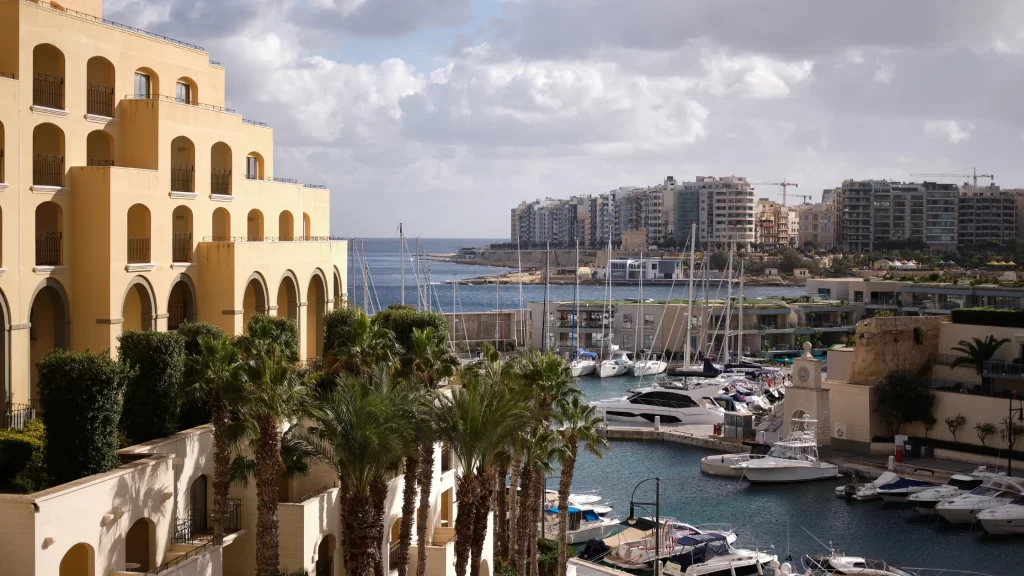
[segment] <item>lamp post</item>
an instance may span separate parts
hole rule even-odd
[[[634,506],[640,506],[650,514],[650,511],[645,508],[645,506],[654,506],[655,512],[655,546],[654,569],[654,576],[661,576],[661,570],[660,556],[661,548],[660,507],[660,477],[652,477],[640,481],[635,487],[631,495],[630,504],[630,512],[626,522],[631,525],[636,524],[636,518],[634,512]],[[655,502],[644,502],[635,500],[635,494],[638,488],[643,484],[651,480],[655,481],[656,485]]]
[[[1009,408],[1008,417],[1006,423],[1006,433],[1008,446],[1007,463],[1007,477],[1012,476],[1012,455],[1013,449],[1016,439],[1014,429],[1014,416],[1016,416],[1018,421],[1024,420],[1024,401],[1019,408],[1013,408],[1013,401],[1017,396],[1015,391],[1009,399]]]
[[[541,535],[542,539],[546,539],[546,520],[545,516],[546,504],[546,488],[548,480],[553,479],[559,479],[559,476],[550,476],[543,479],[544,485],[541,494],[540,507],[541,527]]]

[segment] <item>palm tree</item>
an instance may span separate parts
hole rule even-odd
[[[213,425],[214,489],[214,508],[216,513],[213,519],[214,530],[213,541],[215,545],[222,545],[226,520],[229,488],[230,444],[227,434],[230,422],[230,414],[226,399],[234,392],[229,388],[238,386],[241,377],[238,353],[231,340],[224,336],[214,338],[204,335],[199,338],[200,355],[190,358],[196,377],[194,381],[186,382],[182,395],[209,402],[211,421]]]
[[[324,367],[328,373],[346,372],[352,374],[368,373],[382,364],[392,365],[398,361],[400,348],[393,333],[374,318],[370,318],[360,309],[354,318],[343,342],[335,349],[325,352]]]
[[[552,470],[551,463],[561,458],[560,450],[563,446],[557,433],[545,425],[535,425],[524,446],[519,500],[516,527],[516,541],[517,549],[512,552],[517,574],[521,576],[538,576],[539,571],[537,553],[538,525],[541,520],[538,504],[545,502],[545,481]]]
[[[282,468],[281,449],[281,423],[290,421],[301,415],[308,406],[309,389],[296,375],[293,354],[286,348],[282,348],[280,333],[271,322],[257,322],[250,325],[248,335],[238,338],[236,342],[240,353],[241,384],[232,396],[232,409],[239,417],[231,426],[234,443],[248,447],[252,457],[241,455],[233,465],[239,478],[249,471],[255,476],[257,497],[256,556],[257,576],[277,576],[279,568],[277,507],[279,491],[278,474]]]
[[[558,576],[566,576],[567,553],[566,548],[566,541],[568,518],[568,502],[579,446],[582,441],[585,451],[600,458],[609,445],[603,433],[606,424],[593,407],[577,396],[573,397],[558,407],[561,423],[559,433],[565,449],[561,451],[561,471],[559,484],[558,565]]]
[[[963,340],[959,341],[957,346],[952,347],[952,350],[962,353],[962,356],[955,358],[951,365],[954,368],[963,365],[973,366],[978,375],[982,376],[984,368],[984,364],[992,359],[1000,347],[1010,342],[1007,338],[997,339],[992,335],[988,335],[984,340],[974,337],[971,341]]]
[[[413,521],[417,506],[416,494],[417,488],[424,476],[428,477],[421,492],[420,505],[422,518],[417,525],[417,534],[421,552],[426,541],[426,537],[434,459],[433,455],[436,433],[433,419],[436,408],[436,390],[424,387],[415,382],[406,381],[408,404],[402,407],[406,412],[405,417],[411,425],[412,437],[404,461],[402,515],[400,522],[398,556],[397,560],[399,576],[406,576],[408,569],[408,558],[412,537]],[[425,553],[421,553],[417,557],[417,570],[422,562],[425,571]]]
[[[351,576],[369,576],[382,567],[381,554],[384,533],[383,510],[389,482],[400,473],[402,460],[414,440],[412,424],[408,420],[408,387],[392,378],[390,367],[379,366],[366,373],[358,375],[343,374],[336,377],[333,389],[323,395],[311,413],[312,425],[302,434],[309,449],[337,473],[342,490],[341,523],[344,560],[347,574]]]

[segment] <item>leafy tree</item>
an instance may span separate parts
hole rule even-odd
[[[880,318],[893,317],[895,313],[891,310],[883,309],[875,309],[872,316],[875,318]]]
[[[395,339],[393,332],[381,324],[377,317],[371,318],[358,309],[348,325],[341,332],[342,338],[332,342],[332,347],[325,352],[324,369],[329,373],[346,372],[352,374],[367,373],[382,364],[393,365],[399,361],[401,352]]]
[[[183,385],[187,388],[197,381],[198,357],[202,355],[203,349],[199,339],[206,335],[214,340],[220,340],[224,335],[223,330],[216,326],[205,322],[185,322],[178,327],[177,332],[184,340],[185,356],[183,380]],[[185,394],[179,396],[180,401],[179,414],[179,429],[187,429],[211,422],[211,404],[209,396]]]
[[[987,438],[995,434],[997,430],[994,424],[985,422],[987,423],[978,423],[974,426],[977,436],[983,445],[985,447]]]
[[[958,413],[955,417],[951,416],[945,419],[945,423],[951,434],[954,442],[958,442],[956,437],[958,430],[966,424],[967,420],[962,414]]]
[[[963,340],[959,341],[957,346],[952,347],[952,350],[959,352],[962,356],[955,358],[951,364],[953,368],[964,365],[972,366],[978,375],[982,376],[985,363],[991,360],[1002,346],[1010,342],[1008,338],[997,339],[990,333],[984,340],[974,337],[971,341]]]
[[[910,381],[904,374],[894,374],[887,377],[885,381],[877,387],[877,403],[875,409],[887,427],[891,435],[898,435],[903,424],[913,422],[922,422],[933,415],[935,397],[932,392],[915,382]]]
[[[182,385],[185,366],[185,351],[184,338],[175,332],[129,331],[119,336],[119,362],[128,376],[125,393],[121,423],[125,433],[132,443],[139,443],[172,435],[177,431],[179,403],[178,392]]]

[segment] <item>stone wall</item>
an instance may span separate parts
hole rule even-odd
[[[861,321],[857,325],[853,364],[849,379],[849,383],[873,385],[880,383],[888,374],[902,372],[915,375],[929,367],[938,350],[940,335],[940,328],[944,317],[925,317],[895,316],[882,318],[873,318]],[[915,342],[914,328],[921,328],[921,344]]]

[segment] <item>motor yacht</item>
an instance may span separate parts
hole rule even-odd
[[[1008,504],[1024,492],[1024,480],[1010,477],[997,477],[988,479],[980,486],[963,495],[939,502],[935,507],[935,512],[951,523],[968,524],[973,523],[977,514],[984,510]]]
[[[632,369],[632,375],[637,377],[658,375],[667,372],[668,363],[657,353],[650,353],[649,355],[634,361]]]
[[[955,473],[945,485],[933,487],[910,495],[908,501],[920,515],[930,516],[935,513],[935,508],[939,502],[957,497],[968,493],[982,484],[985,479],[969,475]]]
[[[832,479],[839,476],[838,466],[818,460],[818,446],[816,438],[817,420],[803,418],[792,420],[793,430],[789,437],[774,444],[765,457],[738,463],[731,468],[743,471],[743,477],[752,482],[763,483],[785,483]]]
[[[600,410],[608,422],[653,423],[658,416],[662,424],[682,425],[703,424],[719,424],[724,422],[725,410],[711,399],[721,390],[714,386],[701,386],[690,389],[655,385],[650,387],[637,389],[628,396],[595,401],[590,404]]]
[[[593,543],[588,542],[589,553],[597,552],[603,554],[603,560],[610,565],[627,570],[642,570],[652,567],[654,561],[681,557],[710,542],[723,542],[727,545],[736,541],[736,536],[731,526],[721,525],[696,526],[679,522],[673,519],[662,519],[657,539],[661,546],[656,545],[655,530],[656,522],[650,518],[636,518],[624,531],[601,540],[604,550],[593,550],[603,547]]]
[[[916,576],[913,572],[892,566],[881,560],[875,560],[854,556],[848,556],[837,553],[833,553],[827,556],[805,556],[802,560],[807,573],[816,575],[821,574],[849,576]]]
[[[601,362],[598,367],[598,375],[602,378],[621,376],[627,375],[632,371],[634,360],[634,353],[622,350],[617,350],[612,353],[611,357]]]
[[[663,566],[662,573],[669,576],[758,576],[766,574],[766,569],[779,567],[777,556],[753,550],[732,548],[724,541],[724,537],[720,537],[697,544],[690,553],[670,558]]]
[[[906,502],[910,495],[921,492],[928,489],[937,487],[936,483],[907,478],[900,478],[891,483],[879,486],[876,490],[877,495],[884,501],[888,503],[893,503]]]
[[[605,516],[601,516],[592,506],[582,505],[569,505],[567,515],[567,529],[566,536],[568,544],[579,544],[595,538],[605,538],[620,528],[621,523],[618,518]],[[557,527],[559,520],[559,509],[557,505],[552,507],[545,508],[543,521],[547,527]]]
[[[893,483],[899,479],[899,476],[894,473],[886,471],[873,481],[865,483],[860,483],[854,482],[836,487],[835,492],[837,497],[862,501],[878,500],[880,497],[877,492],[877,487]]]
[[[995,535],[1024,534],[1024,495],[1015,498],[1006,504],[986,509],[977,514],[976,519],[987,533]]]

